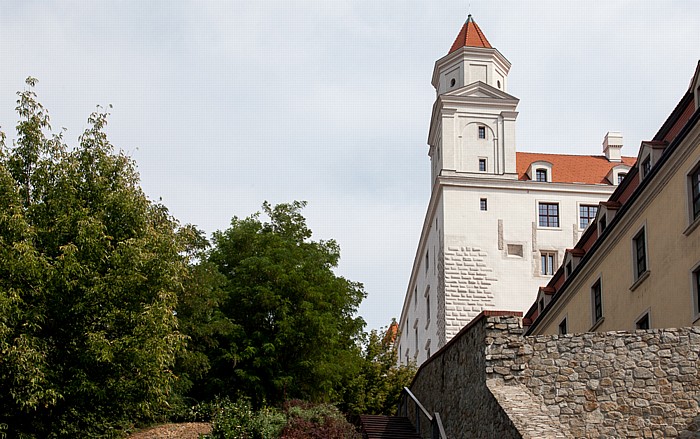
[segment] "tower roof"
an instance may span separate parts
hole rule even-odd
[[[468,18],[450,49],[448,54],[453,52],[465,46],[470,47],[492,48],[492,47],[479,27],[473,19],[470,13]]]

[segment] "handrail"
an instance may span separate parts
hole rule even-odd
[[[427,419],[430,426],[430,435],[431,439],[447,439],[447,437],[439,413],[435,412],[433,417],[429,413],[417,398],[407,387],[404,387],[402,391],[402,397],[400,398],[398,410],[400,415],[408,416],[408,408],[407,397],[410,397],[415,406],[415,428],[417,433],[422,436],[422,431],[420,419],[420,411]]]
[[[423,413],[428,419],[431,423],[433,418],[411,391],[406,387],[402,388],[411,398],[414,402],[421,410]]]

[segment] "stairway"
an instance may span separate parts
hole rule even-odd
[[[361,415],[360,419],[362,430],[363,439],[421,439],[415,430],[408,418],[396,416],[368,415]]]

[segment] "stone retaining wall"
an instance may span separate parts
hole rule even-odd
[[[523,337],[520,318],[508,313],[485,311],[420,368],[411,388],[427,409],[441,414],[450,439],[463,438],[515,437],[532,438],[557,437],[586,437],[593,438],[642,437],[648,438],[700,437],[700,377],[698,373],[700,345],[700,327],[623,332]]]

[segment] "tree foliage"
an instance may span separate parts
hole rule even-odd
[[[394,415],[397,409],[402,388],[409,386],[416,372],[415,365],[398,365],[398,357],[394,341],[397,334],[396,331],[398,327],[395,321],[389,327],[379,330],[372,330],[365,338],[359,372],[346,384],[342,407],[348,415],[371,414]]]
[[[251,398],[256,405],[266,401],[274,404],[289,398],[305,398],[311,400],[337,399],[342,381],[356,371],[359,351],[356,345],[365,322],[354,314],[365,295],[362,285],[336,275],[333,271],[340,258],[339,248],[335,241],[314,241],[310,239],[312,234],[301,212],[304,201],[272,206],[266,202],[262,208],[269,221],[262,221],[258,213],[245,219],[233,218],[229,229],[214,234],[213,246],[208,259],[227,280],[223,289],[227,293],[220,310],[235,325],[227,335],[217,339],[216,346],[207,353],[212,370],[199,387],[211,394],[217,390],[229,395],[243,394]]]
[[[134,163],[122,153],[115,152],[104,131],[108,115],[100,110],[88,117],[89,127],[80,137],[78,146],[69,150],[61,135],[46,136],[50,128],[48,113],[37,100],[33,90],[36,80],[27,79],[28,89],[18,94],[17,109],[20,119],[15,143],[8,148],[3,141],[0,159],[0,422],[8,425],[11,434],[44,437],[104,436],[128,422],[155,416],[169,395],[174,378],[171,368],[182,342],[173,312],[185,269],[176,223],[163,206],[150,202],[141,190]]]

